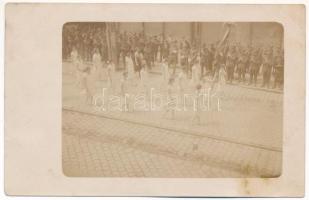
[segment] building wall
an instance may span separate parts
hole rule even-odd
[[[163,23],[159,22],[151,22],[149,23],[145,23],[145,33],[148,35],[154,36],[155,35],[161,35],[163,31]]]
[[[142,31],[143,30],[142,23],[140,22],[121,22],[119,26],[119,28],[120,32],[124,32],[125,31],[129,33],[129,32],[133,32],[131,33],[137,32],[137,33]]]
[[[202,42],[207,44],[214,43],[222,39],[224,32],[223,34],[222,27],[222,23],[218,22],[210,22],[208,23],[202,23],[202,31],[201,38]]]
[[[271,22],[269,23],[252,22],[254,23],[246,22],[237,22],[231,32],[231,41],[238,42],[244,45],[248,45],[252,42],[253,45],[279,45],[282,39],[283,35],[283,30],[280,24]],[[225,30],[223,27],[223,22],[201,22],[201,41],[206,44],[215,43],[221,40],[224,34]],[[190,40],[192,32],[191,31],[191,22],[165,22],[165,37],[171,36],[179,40],[183,38]],[[159,22],[150,22],[145,24],[145,33],[148,35],[158,35],[162,34],[163,30],[163,23]],[[143,31],[142,23],[134,23],[131,22],[127,23],[120,23],[120,31],[135,32],[139,32]]]
[[[191,34],[191,27],[190,22],[166,22],[165,25],[165,33],[166,37],[171,36],[179,40],[183,38],[190,40]]]
[[[282,41],[283,37],[283,30],[282,26],[278,23],[255,23],[253,27],[252,28],[252,43],[255,45],[268,45],[279,46]]]

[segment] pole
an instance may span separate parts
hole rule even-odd
[[[165,39],[166,32],[165,34],[166,31],[165,28],[166,30],[166,25],[164,21],[162,24],[162,36],[164,41]]]

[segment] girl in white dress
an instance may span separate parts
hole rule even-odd
[[[143,93],[148,97],[148,73],[145,66],[143,67],[142,68],[140,72],[141,79],[140,84],[142,93]]]
[[[78,62],[78,53],[76,48],[74,46],[73,49],[71,53],[71,60],[73,68],[71,68],[69,69],[70,73],[69,71],[70,74],[74,74],[75,70],[76,70],[76,66]]]
[[[134,64],[132,59],[130,55],[128,54],[125,58],[125,59],[127,70],[126,70],[128,75],[128,79],[131,83],[133,81],[134,75]]]
[[[164,85],[168,85],[167,84],[170,78],[169,68],[167,63],[166,59],[163,59],[163,61],[161,65],[161,71],[163,76],[162,77],[162,81]]]
[[[192,67],[192,84],[193,86],[197,85],[198,82],[199,84],[200,74],[200,68],[199,59],[196,59],[194,65]]]
[[[222,98],[224,93],[224,89],[226,82],[226,72],[223,66],[221,66],[218,73],[218,79],[217,90],[217,94],[219,98]]]
[[[99,69],[101,69],[101,56],[97,48],[94,50],[94,53],[92,58],[93,66],[95,71]]]
[[[74,65],[75,69],[75,82],[77,87],[82,88],[83,86],[82,80],[83,76],[83,70],[85,70],[85,67],[80,56],[78,56]]]
[[[92,105],[95,103],[94,100],[94,98],[96,90],[96,85],[97,75],[96,71],[94,67],[91,67],[87,69],[85,76],[85,80],[86,98],[86,103]]]
[[[197,123],[197,125],[199,125],[201,124],[201,120],[202,104],[202,99],[201,92],[202,86],[199,82],[195,87],[195,91],[194,102],[193,107],[194,115],[192,119],[192,124]]]
[[[166,109],[163,115],[164,119],[169,113],[171,115],[171,119],[175,119],[175,113],[177,105],[177,99],[174,84],[174,79],[172,78],[170,78],[168,83],[167,90],[167,100]]]
[[[111,61],[107,61],[107,73],[108,83],[108,87],[112,89],[113,92],[114,89],[114,78],[115,68],[114,64]]]
[[[156,57],[157,62],[161,62],[161,52],[160,54],[161,50],[161,48],[162,47],[158,46],[158,50],[156,56],[157,54],[157,59]]]
[[[222,65],[219,65],[219,69],[215,74],[211,82],[210,90],[212,94],[211,95],[212,98],[208,99],[211,101],[209,102],[214,102],[214,98],[216,100],[218,108],[219,108],[219,102],[222,98],[224,94],[225,87],[227,78],[227,74],[225,69],[225,65],[224,64],[220,64]],[[210,104],[213,105],[213,103]],[[211,107],[213,108],[212,105]]]
[[[182,68],[181,72],[178,74],[177,79],[178,89],[180,102],[181,102],[183,106],[185,102],[184,101],[184,92],[185,88],[186,80],[185,68]]]
[[[129,86],[130,84],[128,82],[128,74],[127,72],[123,72],[123,74],[120,84],[120,92],[122,99],[122,111],[124,111],[126,112],[131,110],[130,105],[130,99],[129,90],[130,90]]]

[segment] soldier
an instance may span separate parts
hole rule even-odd
[[[238,61],[238,78],[239,82],[243,81],[245,84],[246,78],[245,79],[246,72],[246,66],[248,58],[248,54],[247,56],[245,49],[241,49],[240,51],[240,55]]]
[[[262,87],[263,87],[267,86],[265,87],[269,88],[270,81],[272,69],[272,64],[273,66],[272,60],[273,62],[272,56],[271,49],[267,50],[263,55],[263,67],[262,71],[263,77],[263,82]]]
[[[173,69],[173,75],[174,75],[176,71],[177,57],[177,50],[175,49],[173,49],[169,56],[169,67]]]
[[[259,58],[259,54],[258,50],[254,50],[251,56],[250,61],[250,69],[249,67],[250,75],[250,81],[248,85],[250,85],[254,82],[255,87],[257,82],[257,77],[259,70],[259,65],[260,63]]]
[[[162,54],[162,58],[164,59],[168,59],[169,53],[169,46],[167,42],[165,41],[163,41],[163,44],[161,50]]]
[[[230,50],[228,51],[226,59],[227,78],[227,81],[231,83],[233,82],[234,76],[234,71],[237,57],[236,55],[236,51],[235,46],[232,46]]]
[[[219,72],[219,71],[221,67],[225,68],[225,64],[223,55],[223,51],[218,49],[215,53],[213,65],[214,65],[214,75]]]
[[[282,87],[284,79],[284,66],[283,55],[278,55],[275,57],[274,70],[273,68],[274,79],[274,83],[273,88],[275,89],[277,86]]]
[[[214,65],[213,67],[215,57],[215,53],[216,49],[215,50],[214,44],[211,44],[209,49],[209,53],[208,66],[209,66],[212,73],[213,75],[215,71],[214,70]]]
[[[144,56],[145,54],[145,58],[147,65],[148,69],[151,69],[152,59],[152,54],[151,43],[149,40],[146,44],[145,48],[145,52]]]
[[[204,43],[202,50],[201,55],[201,79],[204,75],[205,72],[206,74],[209,69],[208,64],[207,66],[208,62],[208,51]]]
[[[185,49],[184,48],[181,50],[180,59],[180,63],[181,67],[185,72],[187,75],[188,71],[188,56]]]
[[[157,57],[159,42],[157,38],[157,36],[154,36],[153,40],[152,38],[151,47],[152,59],[152,63],[154,66],[156,59],[157,61]]]

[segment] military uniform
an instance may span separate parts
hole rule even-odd
[[[263,77],[263,83],[262,87],[263,87],[267,86],[265,87],[269,88],[270,81],[272,68],[273,63],[272,62],[272,56],[270,52],[266,52],[268,53],[264,54],[263,59],[263,67],[262,71]]]
[[[282,56],[277,56],[275,60],[274,69],[274,83],[273,88],[276,88],[277,86],[281,87],[283,85],[284,79],[284,67],[283,60]]]
[[[243,49],[242,52],[241,51],[240,56],[238,60],[238,77],[239,81],[241,81],[245,82],[246,67],[248,60],[248,56],[244,51]]]
[[[250,74],[250,80],[249,84],[252,84],[253,81],[256,87],[257,80],[257,76],[259,71],[259,67],[260,63],[258,51],[255,51],[252,55],[250,59],[250,70],[249,68]]]
[[[227,55],[226,63],[227,73],[227,81],[231,83],[232,83],[232,82],[234,78],[234,71],[237,57],[235,51],[234,50],[230,51]]]

